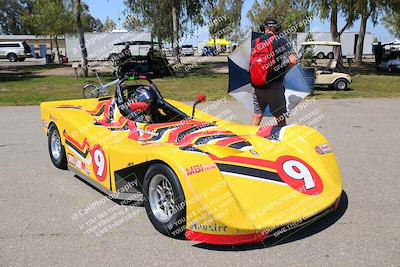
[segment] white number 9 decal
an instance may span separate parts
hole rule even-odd
[[[308,190],[314,188],[315,188],[315,183],[313,179],[312,175],[308,168],[302,163],[298,161],[294,160],[289,160],[285,162],[284,162],[282,166],[284,172],[290,177],[296,180],[304,180],[305,189]]]
[[[97,176],[102,176],[104,172],[105,160],[104,156],[101,150],[97,149],[94,152],[94,161],[97,167],[97,173],[96,171]]]
[[[95,145],[90,151],[92,159],[93,170],[96,177],[99,182],[101,182],[105,181],[107,174],[107,164],[105,154],[103,150],[99,145]]]

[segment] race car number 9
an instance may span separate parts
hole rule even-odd
[[[323,188],[322,182],[319,176],[312,167],[305,162],[297,158],[289,156],[285,156],[279,158],[277,162],[277,170],[279,175],[283,181],[296,190],[302,193],[310,195],[317,195],[321,193]]]
[[[94,172],[96,177],[99,182],[103,182],[105,180],[107,173],[107,167],[106,158],[104,152],[100,146],[96,145],[92,148],[91,152],[92,162]]]

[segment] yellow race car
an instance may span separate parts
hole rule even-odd
[[[337,206],[342,192],[341,176],[335,157],[327,140],[317,130],[297,125],[290,125],[282,127],[258,127],[240,124],[209,115],[196,108],[197,104],[204,101],[205,97],[198,97],[193,106],[163,98],[155,85],[147,77],[133,77],[120,79],[114,97],[47,102],[41,103],[41,121],[48,139],[49,154],[54,165],[59,168],[72,170],[80,177],[117,199],[142,199],[150,221],[159,232],[172,237],[213,244],[242,244],[260,242],[282,227],[293,228],[305,222],[322,216]],[[148,80],[150,84],[132,84],[129,80]]]

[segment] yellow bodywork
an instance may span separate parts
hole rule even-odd
[[[46,135],[50,124],[54,123],[58,127],[68,158],[68,165],[112,192],[117,190],[115,175],[116,171],[148,162],[162,162],[169,166],[177,175],[184,192],[186,203],[186,228],[197,232],[216,235],[234,235],[261,232],[268,232],[278,227],[301,221],[320,213],[332,206],[342,193],[341,176],[333,153],[318,154],[315,147],[323,145],[330,146],[327,140],[314,129],[296,125],[285,127],[280,133],[279,140],[271,140],[257,134],[261,128],[226,121],[197,110],[195,120],[214,124],[219,129],[231,132],[252,144],[251,148],[241,150],[213,143],[201,144],[195,147],[204,153],[182,150],[179,145],[168,142],[168,134],[153,143],[129,138],[130,132],[122,129],[113,131],[106,127],[93,124],[97,120],[101,120],[104,115],[98,108],[103,103],[110,103],[111,99],[92,99],[46,102],[41,104],[41,119]],[[287,156],[304,161],[320,177],[323,187],[322,191],[312,195],[301,192],[282,182],[267,182],[244,175],[240,175],[220,170],[221,166],[240,170],[248,168],[261,173],[269,173],[272,177],[276,177],[279,159]],[[190,116],[192,107],[176,101],[166,100],[171,104]],[[103,153],[104,159],[103,173],[94,165],[99,163],[93,160],[93,153]],[[114,122],[124,120],[117,109],[112,117]],[[148,125],[137,125],[145,132]],[[115,123],[114,128],[120,127],[120,123]],[[263,167],[263,161],[269,162]]]

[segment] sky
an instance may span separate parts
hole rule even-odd
[[[125,9],[124,0],[84,0],[89,6],[89,10],[93,17],[98,18],[104,22],[107,16],[117,23],[120,27],[123,22],[125,18],[124,11]],[[374,27],[371,22],[368,22],[367,31],[372,33],[374,37],[377,37],[379,41],[386,42],[391,41],[395,38],[379,23]],[[201,30],[198,34],[188,37],[182,41],[186,44],[196,44],[208,40],[208,30]],[[241,27],[245,30],[249,26],[250,22],[247,18],[246,15],[255,0],[245,0],[242,10]],[[311,29],[320,29],[325,32],[329,32],[329,21],[322,21],[316,17],[311,23]],[[347,30],[350,32],[358,32],[359,28],[360,22],[356,21],[353,27]],[[339,18],[339,28],[344,25],[344,20]]]

